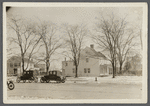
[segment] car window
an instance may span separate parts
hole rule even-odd
[[[52,74],[51,70],[50,73],[51,74]]]
[[[56,72],[54,70],[53,75],[56,75]]]

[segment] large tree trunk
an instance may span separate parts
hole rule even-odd
[[[122,63],[120,63],[120,72],[122,75]]]
[[[115,67],[114,63],[112,63],[113,73],[113,77],[111,78],[115,78]]]
[[[46,72],[48,75],[49,67],[49,59],[47,59],[46,62]]]
[[[49,58],[48,49],[47,45],[45,45],[46,51],[46,72],[48,75],[49,67]]]
[[[113,77],[111,78],[115,78],[115,67],[113,65]]]
[[[78,66],[76,64],[75,69],[75,78],[79,77],[78,76]]]
[[[118,73],[116,65],[117,63],[116,64],[116,60],[115,58],[114,70],[115,77],[117,73]]]
[[[22,66],[23,74],[25,72],[24,65],[24,55],[22,54],[21,58],[22,56]]]

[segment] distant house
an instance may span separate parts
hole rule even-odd
[[[134,57],[133,56],[130,62],[131,64],[131,70],[138,71],[142,71],[142,66],[141,62],[142,60],[140,56],[136,54]]]
[[[109,75],[112,71],[112,69],[110,64],[106,57],[100,52],[95,51],[94,46],[95,45],[90,45],[90,47],[86,47],[85,49],[81,50],[81,54],[80,61],[78,68],[78,76],[81,77],[88,77],[92,76],[94,77],[104,75]],[[70,61],[62,61],[62,69],[65,73],[65,76],[73,76],[71,77],[75,76],[75,66],[72,60],[68,60]]]
[[[129,57],[127,58],[125,67],[125,69],[128,62],[128,71],[137,73],[138,74],[142,74],[142,57],[141,59],[140,55],[136,54],[135,56]]]
[[[7,74],[15,75],[20,74],[22,73],[22,69],[21,64],[22,66],[21,57],[17,56],[12,56],[11,58],[7,60]],[[28,60],[26,57],[24,60],[24,68],[26,68],[28,64],[28,67],[27,70],[35,68],[34,67],[34,62],[32,60]]]
[[[45,67],[47,66],[44,64],[35,64],[34,67],[39,68],[39,72],[46,72]]]

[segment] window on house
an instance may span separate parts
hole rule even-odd
[[[10,63],[10,67],[13,67],[13,65],[14,64]]]
[[[15,68],[14,70],[14,74],[17,74],[17,69]]]
[[[65,72],[65,69],[62,69],[62,73]]]
[[[86,68],[84,68],[84,73],[86,73]]]
[[[73,73],[75,73],[74,67],[72,70],[73,70]]]
[[[14,66],[17,67],[17,63],[14,63]]]
[[[90,68],[88,68],[88,73],[90,73]]]
[[[89,62],[89,58],[86,58],[86,62]]]
[[[68,63],[66,61],[66,66],[68,66]]]

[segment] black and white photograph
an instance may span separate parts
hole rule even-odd
[[[7,104],[22,103],[24,104],[29,103],[147,103],[147,93],[148,91],[147,86],[148,72],[147,63],[148,47],[147,43],[148,29],[148,8],[146,2],[134,3],[81,3],[61,3],[53,2],[42,3],[38,2],[34,3],[22,2],[4,2],[3,5],[3,95],[3,102]]]

